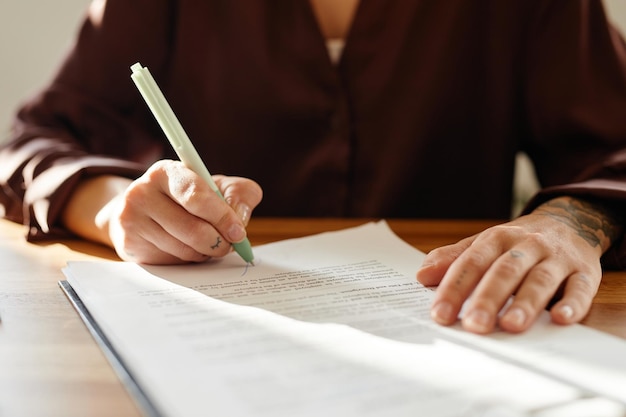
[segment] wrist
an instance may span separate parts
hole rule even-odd
[[[132,181],[126,178],[107,175],[84,179],[75,189],[67,203],[62,215],[63,224],[71,232],[81,237],[101,243],[112,246],[109,230],[109,225],[115,204]]]
[[[618,203],[590,197],[578,197],[562,196],[547,201],[536,208],[532,213],[548,216],[570,227],[591,245],[600,247],[603,253],[622,235],[624,220]]]

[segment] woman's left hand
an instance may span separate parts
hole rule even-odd
[[[565,324],[578,322],[586,316],[600,284],[602,273],[600,258],[621,231],[621,224],[617,217],[600,205],[569,197],[559,197],[543,204],[531,213],[504,224],[493,227],[457,243],[433,250],[426,257],[417,275],[418,281],[427,286],[438,286],[431,312],[433,319],[442,325],[450,325],[456,322],[463,306],[462,325],[468,331],[484,334],[491,332],[498,326],[504,331],[516,333],[528,329],[542,311],[558,296],[558,300],[549,309],[554,323]],[[506,305],[513,294],[512,302]]]

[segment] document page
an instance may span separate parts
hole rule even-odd
[[[351,229],[255,247],[256,266],[247,266],[236,254],[200,265],[156,267],[120,262],[71,262],[63,273],[162,415],[189,416],[210,414],[236,416],[380,415],[389,416],[505,416],[540,415],[568,404],[593,401],[596,410],[603,407],[613,414],[625,411],[619,403],[626,399],[609,386],[626,387],[626,367],[619,367],[620,358],[597,360],[587,349],[613,354],[626,349],[623,341],[581,326],[570,326],[565,334],[544,320],[528,337],[497,335],[479,338],[454,328],[442,328],[431,321],[428,310],[434,292],[416,283],[414,276],[424,255],[398,238],[383,221]],[[580,364],[578,371],[563,371],[574,363]],[[574,342],[582,340],[588,343],[579,349]],[[589,399],[594,393],[609,397]]]

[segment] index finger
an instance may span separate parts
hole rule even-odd
[[[235,212],[201,177],[191,170],[185,167],[182,163],[171,161],[173,163],[164,163],[163,170],[163,175],[155,175],[161,191],[191,214],[209,223],[227,240],[232,243],[242,241],[247,235],[242,221]]]
[[[444,325],[449,325],[455,322],[464,303],[474,290],[485,273],[502,252],[501,245],[493,241],[479,240],[473,241],[452,263],[444,275],[437,289],[431,310],[431,316],[437,322]]]

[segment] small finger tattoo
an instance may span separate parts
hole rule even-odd
[[[459,287],[462,285],[462,281],[463,281],[467,273],[467,270],[463,270],[460,275],[456,277],[455,282],[454,282],[457,287]]]
[[[589,277],[586,274],[580,273],[578,276],[580,280],[586,283],[589,283],[590,281]]]
[[[222,239],[218,236],[216,242],[212,247],[211,245],[211,249],[217,249],[220,245],[222,243]]]
[[[510,252],[511,257],[516,258],[520,258],[524,257],[524,253],[518,250],[510,250],[509,254]]]

